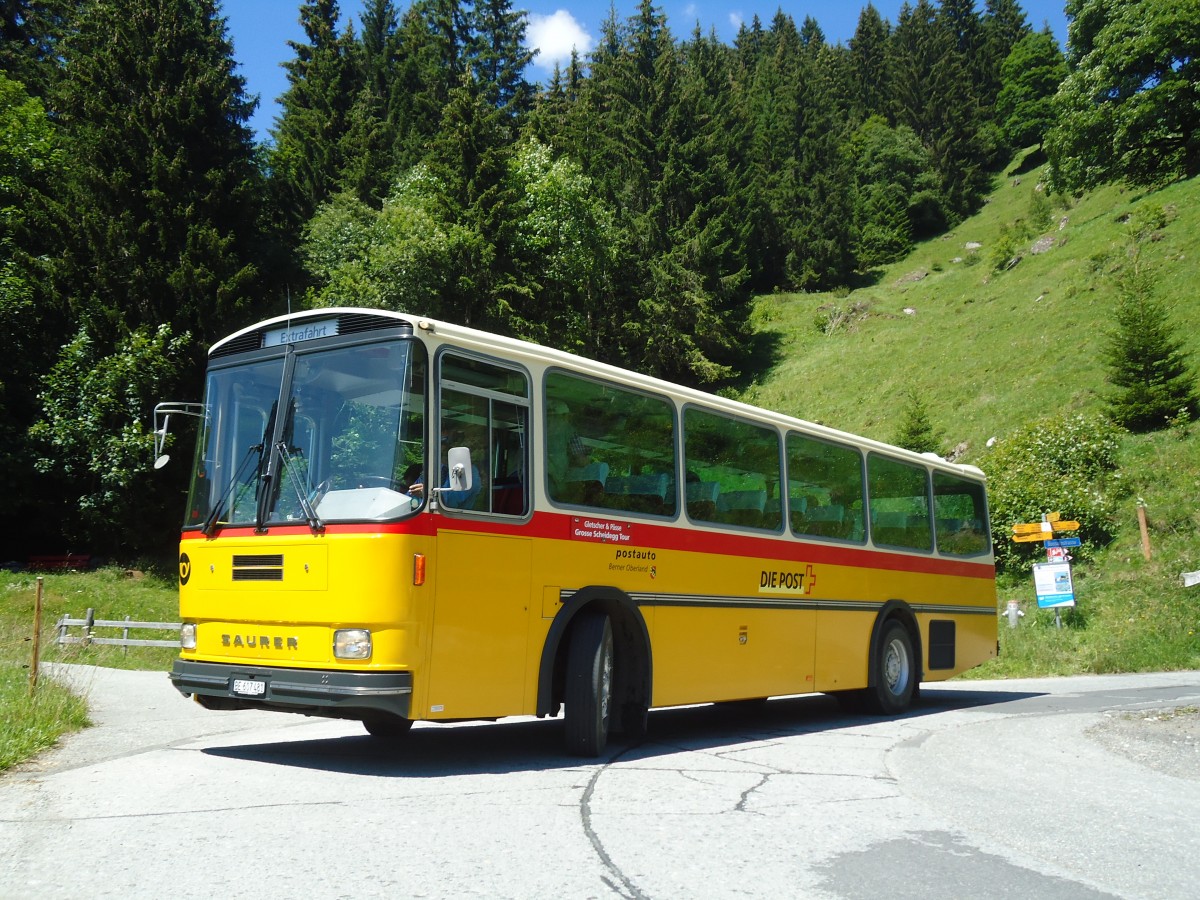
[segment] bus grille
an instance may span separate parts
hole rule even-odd
[[[234,554],[232,562],[232,581],[283,581],[283,554]]]

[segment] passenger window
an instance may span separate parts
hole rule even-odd
[[[445,467],[447,451],[454,446],[466,446],[471,451],[472,487],[464,491],[449,491],[447,478],[443,472],[441,500],[443,506],[479,512],[523,516],[530,510],[527,471],[528,378],[522,371],[493,364],[476,358],[447,353],[441,357],[440,440],[435,456],[441,469]]]
[[[964,556],[980,555],[988,551],[990,542],[984,484],[941,472],[935,472],[933,477],[935,524],[938,552],[946,554]]]
[[[675,424],[674,407],[668,400],[611,384],[553,371],[546,377],[545,442],[546,487],[550,498],[559,503],[603,509],[674,517],[678,508],[676,477]]]
[[[863,496],[863,461],[859,450],[792,432],[787,440],[788,509],[792,531],[799,536],[829,538],[858,542],[865,539]]]
[[[772,428],[695,408],[688,408],[684,415],[686,490],[688,516],[694,520],[779,531],[782,525],[782,505],[780,501],[780,445],[778,432]]]
[[[922,466],[908,463],[871,453],[868,460],[869,514],[872,540],[877,544],[908,549],[928,551],[932,550],[932,525],[929,515],[929,483],[927,470]]]

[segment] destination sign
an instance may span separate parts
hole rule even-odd
[[[308,321],[300,324],[289,324],[264,331],[262,338],[262,347],[272,347],[338,335],[338,318],[328,318]]]

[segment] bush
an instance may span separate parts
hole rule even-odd
[[[1011,538],[1011,528],[1016,523],[1039,522],[1044,513],[1059,512],[1064,520],[1079,520],[1081,545],[1071,554],[1077,559],[1087,559],[1111,539],[1114,526],[1114,504],[1110,494],[1119,477],[1116,472],[1120,430],[1103,418],[1069,414],[1033,422],[998,443],[980,464],[989,477],[989,499],[994,547],[999,570],[1022,570],[1044,554],[1041,542],[1016,543]]]

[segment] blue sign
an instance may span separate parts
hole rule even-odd
[[[1056,562],[1033,565],[1036,596],[1039,608],[1074,607],[1075,601],[1070,566],[1069,562]]]
[[[1081,545],[1080,539],[1076,537],[1069,537],[1060,539],[1052,539],[1044,542],[1045,548],[1054,548],[1077,547]]]

